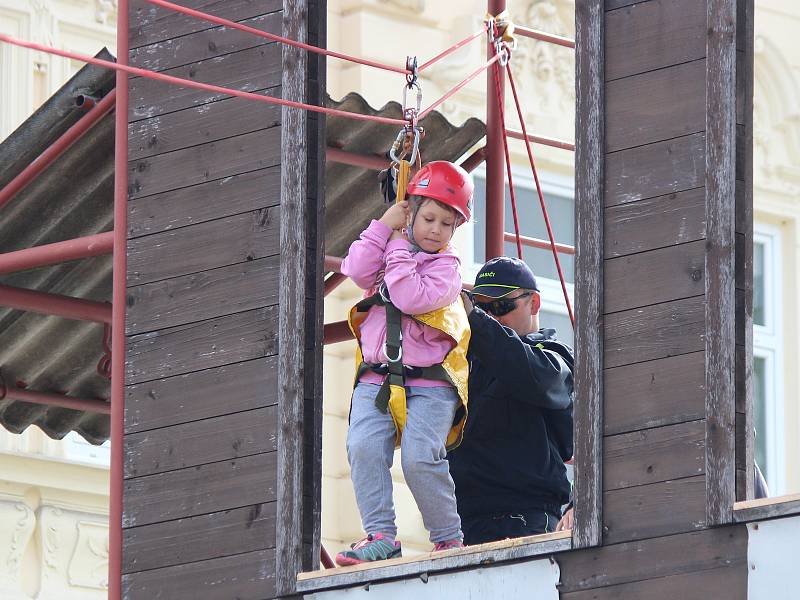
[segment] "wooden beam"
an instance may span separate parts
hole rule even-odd
[[[575,341],[577,350],[575,380],[575,524],[573,544],[577,549],[601,544],[602,500],[603,361],[602,313],[603,291],[604,96],[603,91],[604,53],[604,6],[602,0],[590,0],[576,4],[576,158],[575,218],[576,224],[576,279],[575,288],[576,308]]]

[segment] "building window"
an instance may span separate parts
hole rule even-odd
[[[780,234],[777,228],[756,224],[754,228],[753,263],[753,385],[755,444],[755,459],[765,476],[772,496],[785,494],[785,450],[783,436],[783,399],[781,342],[781,275]]]

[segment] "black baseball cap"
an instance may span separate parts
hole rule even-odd
[[[501,298],[520,288],[539,291],[535,277],[531,269],[523,261],[516,258],[502,256],[491,259],[481,268],[476,277],[473,293],[493,298]]]

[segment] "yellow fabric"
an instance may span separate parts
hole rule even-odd
[[[440,331],[452,338],[455,345],[442,362],[442,366],[454,384],[464,409],[462,417],[452,427],[447,437],[446,444],[447,449],[452,449],[461,443],[468,405],[468,373],[469,369],[467,353],[471,332],[461,296],[452,304],[439,310],[412,316],[417,321]],[[397,429],[396,446],[399,446],[403,428],[406,422],[407,412],[405,389],[399,386],[391,386],[389,409]],[[354,307],[350,310],[348,321],[350,328],[359,344],[356,353],[356,373],[364,358],[360,348],[360,327],[367,314],[366,312],[359,313]]]

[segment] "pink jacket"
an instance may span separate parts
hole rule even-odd
[[[420,314],[448,306],[456,300],[461,290],[462,281],[459,273],[460,259],[451,247],[437,254],[422,252],[412,253],[410,244],[405,240],[388,241],[393,230],[374,219],[350,247],[347,257],[343,260],[341,270],[365,291],[365,298],[374,294],[382,276],[387,285],[393,304],[403,313],[409,315]],[[421,324],[404,315],[401,324],[403,339],[403,361],[405,365],[423,367],[441,363],[454,344],[449,337],[433,328]],[[364,360],[369,363],[385,363],[387,359],[383,351],[386,334],[385,308],[374,305],[361,326],[361,344]],[[379,384],[384,378],[369,372],[360,380]],[[406,385],[417,385],[422,382],[408,380]]]

